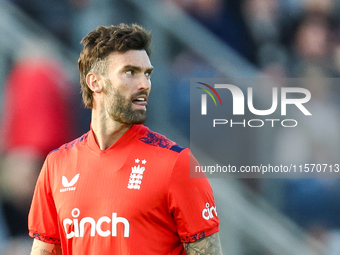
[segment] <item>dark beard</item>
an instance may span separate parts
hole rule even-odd
[[[129,101],[124,98],[117,90],[115,90],[111,87],[110,91],[107,91],[108,98],[111,98],[112,102],[106,106],[109,108],[107,110],[111,118],[116,121],[121,123],[132,124],[141,124],[145,122],[146,118],[146,110],[141,110],[133,109],[132,103],[132,99]],[[147,93],[142,91],[137,93],[131,96],[133,97],[130,98],[136,98],[136,96]]]

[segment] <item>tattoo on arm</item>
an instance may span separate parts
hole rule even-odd
[[[54,250],[51,252],[48,251],[44,249],[40,249],[40,254],[43,255],[52,255],[56,254],[54,251]]]
[[[44,242],[38,240],[34,240],[33,247],[32,245],[31,255],[62,255],[61,245],[57,244],[44,243]]]
[[[45,249],[40,249],[40,254],[43,255],[57,255],[62,254],[61,251],[61,250],[59,245],[55,245],[51,253],[50,251],[49,251]]]
[[[220,241],[218,232],[212,235],[191,243],[184,243],[184,248],[186,252],[187,255],[223,255]]]

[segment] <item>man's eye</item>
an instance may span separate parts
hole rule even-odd
[[[125,72],[127,75],[133,75],[135,73],[131,70],[129,70]]]
[[[151,73],[150,72],[146,72],[145,75],[148,79],[149,78],[151,77]]]

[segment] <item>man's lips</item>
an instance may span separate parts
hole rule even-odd
[[[139,95],[135,97],[132,101],[132,102],[135,107],[135,108],[142,109],[146,109],[147,104],[148,96],[143,94],[144,95]]]

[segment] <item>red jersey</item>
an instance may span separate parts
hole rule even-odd
[[[184,149],[160,134],[151,131],[143,125],[133,125],[118,141],[105,151],[99,149],[92,131],[50,153],[46,159],[37,182],[29,216],[29,230],[30,236],[49,243],[61,243],[63,255],[80,254],[84,255],[103,254],[185,254],[182,242],[192,242],[215,233],[219,230],[219,221],[209,181],[205,178],[190,178],[190,149]]]

